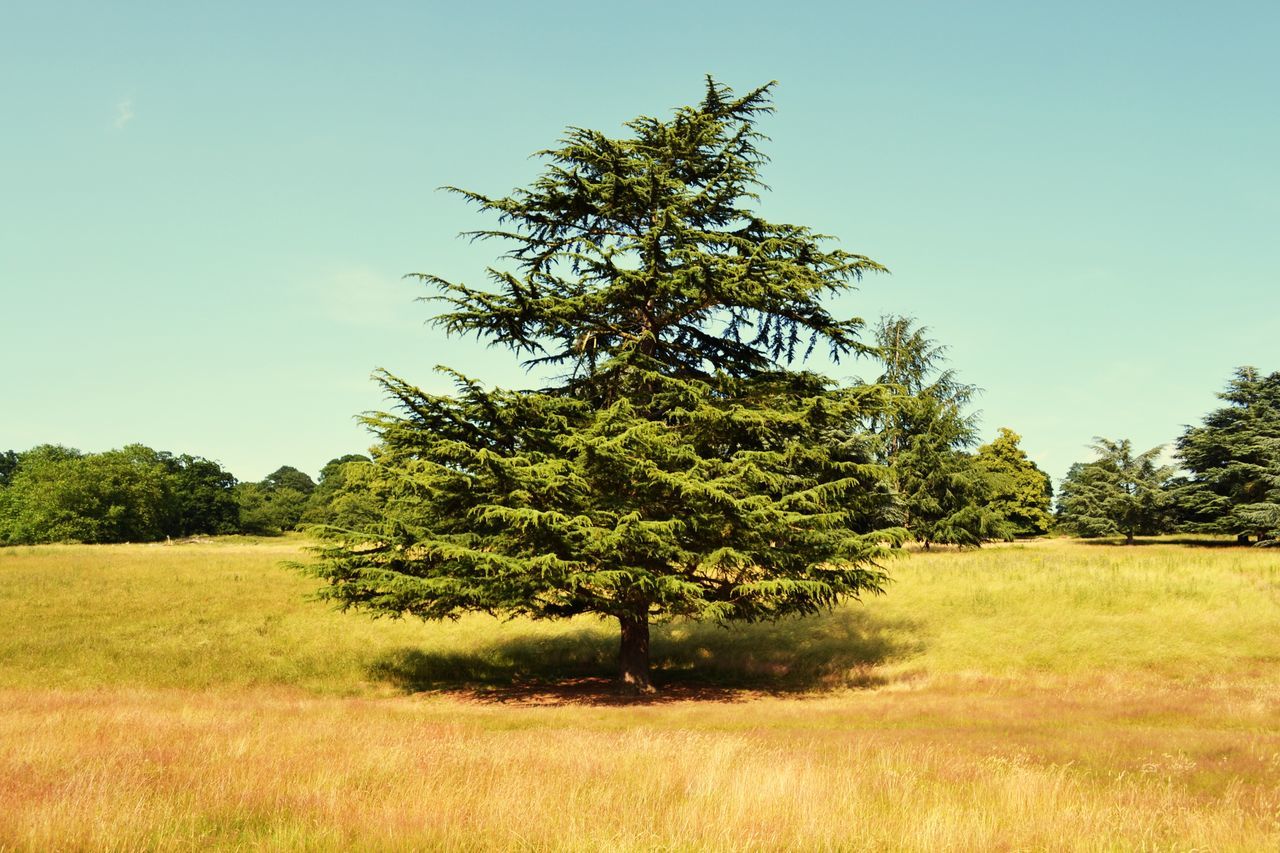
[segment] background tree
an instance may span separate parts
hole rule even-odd
[[[299,528],[316,484],[309,475],[291,466],[285,465],[268,474],[263,480],[255,483],[241,483],[234,489],[239,511],[241,529],[245,532],[260,535],[276,535]]]
[[[1114,441],[1098,437],[1092,447],[1099,456],[1096,461],[1072,465],[1060,488],[1058,521],[1066,529],[1086,538],[1124,533],[1127,544],[1132,544],[1136,535],[1151,535],[1169,530],[1169,501],[1167,486],[1174,470],[1170,467],[1156,464],[1163,447],[1159,446],[1135,455],[1129,440]]]
[[[1021,437],[1010,429],[1001,427],[995,440],[977,449],[977,464],[987,475],[993,489],[988,504],[991,510],[1004,518],[1013,526],[1015,535],[1024,536],[1044,535],[1052,526],[1052,487],[1049,477],[1032,462],[1019,445]]]
[[[291,466],[285,465],[268,474],[261,482],[261,486],[270,491],[277,491],[283,489],[290,489],[308,497],[316,487],[315,481],[307,474]]]
[[[34,542],[52,541],[45,538],[33,538],[27,521],[19,522],[20,516],[24,515],[22,504],[27,495],[34,491],[29,482],[21,484],[19,488],[14,488],[14,482],[25,458],[37,465],[80,456],[79,450],[56,445],[45,444],[21,453],[10,451],[6,454],[6,468],[5,487],[0,488],[0,544],[28,544]]]
[[[504,198],[456,191],[499,219],[499,228],[474,235],[508,242],[507,269],[489,269],[493,290],[479,290],[426,275],[451,308],[438,320],[450,334],[476,334],[527,357],[526,365],[559,365],[567,372],[557,384],[538,393],[488,389],[460,375],[455,396],[434,396],[386,373],[380,379],[398,409],[368,418],[380,441],[374,465],[388,499],[378,523],[362,531],[332,531],[315,572],[329,581],[333,600],[383,614],[447,618],[469,610],[547,618],[593,613],[619,620],[620,679],[638,689],[649,689],[649,626],[652,618],[763,619],[814,612],[846,597],[879,590],[885,576],[874,562],[899,533],[882,522],[891,498],[864,425],[886,402],[880,388],[837,389],[825,378],[786,367],[821,343],[834,358],[861,350],[857,321],[831,317],[820,300],[880,266],[862,256],[829,249],[808,227],[768,223],[750,207],[760,186],[757,117],[770,110],[767,85],[740,97],[709,79],[701,105],[679,108],[671,119],[636,118],[623,138],[571,127],[538,180]]]
[[[173,537],[187,537],[199,534],[219,535],[240,532],[239,504],[235,496],[236,478],[214,461],[184,453],[177,455],[163,452],[158,455],[158,460],[168,473],[170,481],[171,507],[164,534]]]
[[[23,453],[9,488],[6,533],[10,543],[69,542],[93,543],[147,541],[163,538],[165,522],[171,501],[171,486],[154,450],[141,445],[129,445],[122,449],[86,455],[67,447],[44,445]]]
[[[158,451],[138,443],[93,455],[57,445],[42,445],[22,453],[0,453],[0,543],[155,541],[167,537],[181,538],[199,534],[218,535],[239,532],[278,533],[284,529],[295,529],[317,490],[309,475],[285,465],[259,483],[241,484],[218,463],[199,456]],[[330,496],[338,488],[345,463],[367,457],[344,457],[331,461],[324,471],[335,478],[328,488]],[[349,513],[368,495],[354,490],[346,500]],[[242,503],[247,507],[242,525]]]
[[[0,454],[0,545],[8,544],[10,537],[10,532],[14,513],[9,486],[13,476],[17,469],[19,462],[19,455],[14,451],[10,450]]]
[[[0,452],[0,489],[8,485],[19,464],[19,454],[13,450]]]
[[[348,517],[354,510],[353,500],[360,491],[356,484],[360,479],[357,468],[372,462],[368,456],[357,454],[349,454],[329,460],[320,471],[319,480],[309,497],[301,518],[303,524],[336,524],[348,527],[353,518]],[[363,513],[357,517],[363,518]]]
[[[1011,538],[1013,529],[991,506],[996,484],[965,450],[976,442],[975,416],[964,411],[978,389],[959,381],[954,371],[944,367],[946,348],[927,336],[929,330],[908,317],[890,316],[882,317],[875,330],[876,354],[885,367],[876,382],[893,390],[890,404],[873,418],[871,428],[880,435],[883,461],[889,468],[898,498],[898,519],[927,550],[933,542],[977,547],[983,540]]]
[[[315,480],[292,465],[282,465],[256,483],[242,483],[236,486],[236,501],[239,508],[239,523],[244,533],[253,533],[261,535],[274,535],[290,530],[297,530],[316,486]]]
[[[1177,442],[1177,458],[1193,476],[1175,490],[1177,502],[1192,529],[1233,534],[1246,543],[1252,535],[1262,542],[1280,533],[1280,372],[1264,376],[1253,367],[1240,367],[1219,397],[1229,404],[1206,415],[1201,426],[1187,428]]]

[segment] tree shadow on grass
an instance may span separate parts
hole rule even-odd
[[[760,695],[878,686],[887,682],[879,667],[922,652],[918,626],[908,621],[884,621],[855,608],[821,616],[725,628],[707,624],[683,622],[654,626],[652,637],[653,680],[659,691],[654,695],[636,696],[619,692],[614,681],[619,647],[614,622],[579,623],[555,634],[523,632],[496,636],[493,642],[459,652],[405,647],[382,656],[370,666],[369,676],[406,692],[448,692],[479,701],[549,704],[632,704],[696,699],[730,701]]]
[[[1232,538],[1202,538],[1190,536],[1181,536],[1177,537],[1156,537],[1146,538],[1138,537],[1131,543],[1127,543],[1123,537],[1104,537],[1078,540],[1083,544],[1098,546],[1114,546],[1123,547],[1167,545],[1202,548],[1246,548],[1253,547],[1254,543],[1241,543]]]

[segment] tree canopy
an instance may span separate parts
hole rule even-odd
[[[1162,533],[1168,525],[1169,499],[1167,488],[1174,469],[1157,463],[1162,445],[1136,454],[1129,439],[1114,440],[1098,437],[1092,446],[1099,458],[1092,462],[1073,464],[1061,486],[1059,502],[1059,522],[1067,529],[1083,537],[1092,537],[1122,534],[1130,544],[1136,535]]]
[[[332,459],[321,468],[319,481],[309,497],[300,521],[307,525],[326,524],[349,527],[365,521],[377,512],[376,505],[371,504],[372,499],[364,489],[364,467],[371,462],[370,457],[360,454],[348,454]]]
[[[317,486],[310,476],[290,466],[283,466],[260,481],[241,483],[236,487],[236,499],[239,503],[241,527],[245,532],[262,535],[270,535],[297,529],[301,525],[304,514],[308,508],[311,495]]]
[[[946,348],[928,336],[928,329],[907,316],[884,316],[875,327],[876,355],[884,367],[876,382],[891,391],[889,405],[871,423],[879,438],[882,460],[889,469],[897,499],[897,519],[927,549],[934,543],[976,546],[985,540],[1011,538],[1013,528],[991,505],[995,483],[966,450],[976,442],[976,417],[965,410],[977,392],[977,387],[960,381],[954,370],[945,367]]]
[[[1219,397],[1229,404],[1206,415],[1201,426],[1188,427],[1177,442],[1177,457],[1193,477],[1177,491],[1179,502],[1194,529],[1234,534],[1246,541],[1252,535],[1263,541],[1280,537],[1280,372],[1263,375],[1253,367],[1240,367]]]
[[[232,492],[236,480],[215,462],[185,454],[177,456],[134,443],[118,450],[87,454],[57,445],[42,445],[16,455],[7,484],[0,492],[0,542],[23,544],[50,542],[98,543],[144,541],[203,533],[226,533],[238,530],[238,510]]]
[[[809,227],[767,222],[753,208],[761,190],[758,118],[771,110],[768,85],[739,96],[709,78],[701,103],[680,108],[668,119],[637,117],[622,138],[571,127],[558,147],[541,152],[547,168],[530,186],[500,197],[454,190],[498,219],[498,227],[471,235],[508,245],[485,290],[423,274],[448,306],[438,321],[449,334],[473,334],[515,352],[529,365],[557,365],[565,372],[555,385],[536,391],[493,389],[455,372],[454,395],[432,395],[386,372],[378,379],[397,407],[366,419],[380,440],[365,488],[381,492],[384,512],[362,529],[331,529],[316,572],[329,581],[328,596],[343,605],[387,615],[450,618],[468,610],[546,618],[592,613],[617,619],[621,629],[620,679],[638,689],[649,689],[649,625],[652,618],[767,619],[814,612],[849,596],[880,590],[887,576],[877,562],[903,533],[890,522],[893,496],[866,426],[889,402],[881,386],[844,387],[790,365],[821,345],[834,358],[862,351],[856,319],[836,319],[821,299],[849,288],[860,275],[883,268],[864,256],[833,249]]]
[[[1011,524],[1015,535],[1024,536],[1042,535],[1048,532],[1053,522],[1051,508],[1053,492],[1049,477],[1031,460],[1020,446],[1021,436],[1002,426],[995,441],[977,448],[977,464],[986,473],[991,484],[991,493],[988,503],[989,508]]]

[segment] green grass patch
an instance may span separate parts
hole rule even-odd
[[[1152,542],[1139,547],[1050,540],[970,551],[915,553],[889,566],[895,580],[884,596],[853,602],[822,616],[727,628],[679,621],[656,628],[653,644],[658,683],[702,684],[784,691],[881,684],[924,676],[958,674],[1009,677],[1032,675],[1142,672],[1175,679],[1260,675],[1280,660],[1280,552],[1243,547],[1196,547],[1218,541]],[[305,540],[235,538],[173,545],[49,546],[0,549],[0,687],[145,687],[292,686],[323,693],[355,694],[610,676],[616,652],[616,624],[592,618],[540,623],[475,616],[444,623],[369,618],[310,600],[319,584],[284,565],[306,557]]]

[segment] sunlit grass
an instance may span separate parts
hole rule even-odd
[[[735,703],[691,702],[632,708],[495,706],[445,700],[319,698],[269,692],[114,691],[108,692],[0,691],[0,842],[27,848],[202,848],[213,845],[343,848],[502,847],[601,849],[703,848],[1044,849],[1083,848],[1276,849],[1280,739],[1273,728],[1277,694],[1272,692],[1155,692],[1156,714],[1131,693],[1098,686],[1068,695],[1037,690],[864,692],[811,699],[767,698]]]
[[[653,644],[659,680],[786,690],[855,686],[958,673],[1019,677],[1039,673],[1142,672],[1180,679],[1271,674],[1280,656],[1280,551],[1161,543],[1130,547],[1052,540],[963,552],[918,553],[892,563],[889,592],[817,617],[728,628],[681,622],[657,628]],[[305,558],[302,539],[249,542],[237,540],[182,545],[56,546],[0,549],[0,685],[54,687],[136,686],[187,687],[291,685],[314,691],[348,694],[612,674],[617,625],[591,618],[562,622],[501,621],[482,615],[436,625],[339,613],[309,598],[319,583],[283,566],[285,560]]]
[[[317,584],[280,564],[303,556],[301,539],[162,545],[0,549],[0,849],[192,849],[208,847],[694,849],[1278,849],[1280,841],[1280,551],[1164,542],[1133,547],[1054,540],[969,551],[914,554],[893,564],[889,593],[817,618],[727,629],[678,622],[655,633],[658,679],[668,700],[646,705],[611,705],[594,681],[583,692],[553,686],[611,674],[616,627],[596,620],[537,624],[475,617],[443,625],[370,620],[306,600]]]

